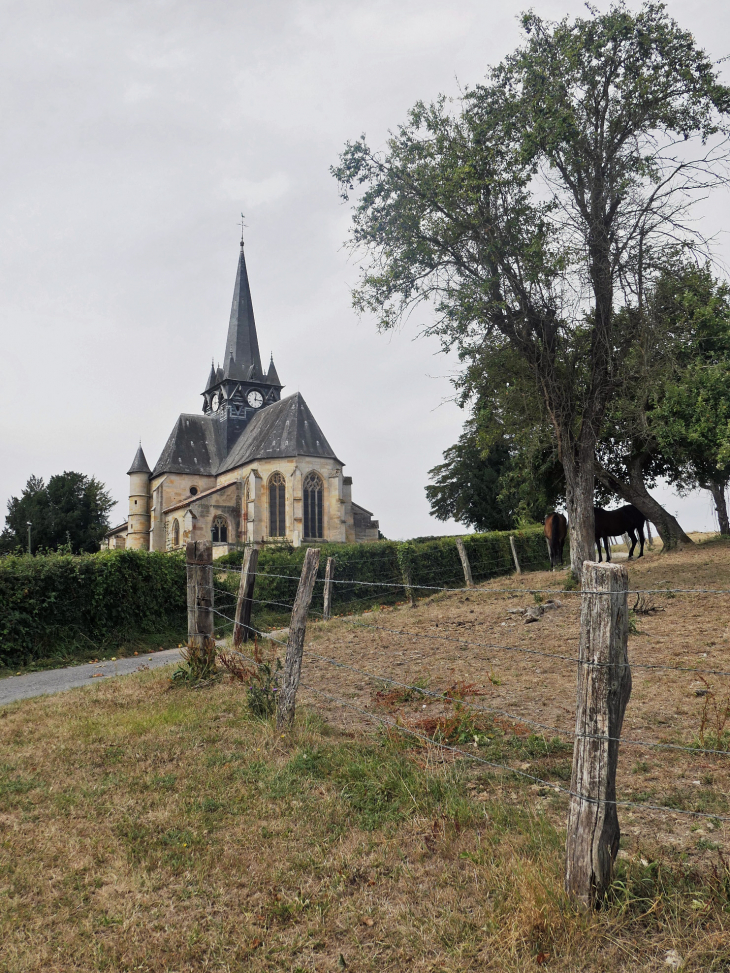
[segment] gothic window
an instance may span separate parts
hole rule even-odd
[[[269,534],[273,537],[283,537],[286,533],[286,510],[285,506],[286,496],[286,485],[284,477],[281,473],[276,472],[269,478]]]
[[[178,548],[180,541],[180,534],[179,523],[177,519],[174,519],[172,525],[172,548]]]
[[[316,472],[312,471],[305,478],[303,482],[303,526],[305,539],[318,539],[323,538],[323,482],[321,478]]]
[[[214,517],[212,525],[211,537],[213,543],[227,543],[228,539],[228,531],[227,522],[224,517],[219,515]]]

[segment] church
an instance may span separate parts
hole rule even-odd
[[[282,397],[283,388],[272,358],[265,372],[262,366],[242,240],[222,368],[211,366],[203,396],[202,415],[180,415],[152,471],[140,444],[129,471],[129,516],[126,522],[108,532],[102,545],[106,549],[126,548],[159,551],[181,548],[190,540],[211,539],[215,558],[246,544],[358,543],[378,540],[378,524],[370,512],[352,501],[352,478],[343,475],[343,462],[337,457],[301,394]]]

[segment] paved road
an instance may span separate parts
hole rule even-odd
[[[180,656],[180,650],[176,648],[143,655],[104,662],[79,665],[0,679],[0,706],[17,700],[45,694],[51,694],[137,671],[146,667],[151,669],[177,662]]]

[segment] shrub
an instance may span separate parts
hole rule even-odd
[[[0,558],[0,666],[26,664],[39,658],[73,653],[80,650],[99,650],[150,636],[180,635],[186,628],[186,589],[184,556],[180,553],[172,554],[125,550],[86,555],[48,554],[31,557],[27,555],[10,555]]]

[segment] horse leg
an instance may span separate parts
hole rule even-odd
[[[638,527],[638,531],[640,542],[640,552],[638,557],[643,557],[644,549],[644,541],[645,543],[643,524]]]
[[[562,568],[563,564],[564,539],[563,541],[560,541],[558,546],[559,550],[559,555],[560,565]]]
[[[596,544],[598,555],[598,563],[602,563],[602,555],[601,540],[600,536],[596,536]]]
[[[606,559],[609,564],[611,561],[611,554],[609,542],[609,538],[607,535],[604,539],[604,542],[606,550]]]
[[[631,547],[628,555],[628,559],[632,559],[637,542],[637,538],[634,530],[635,529],[631,528],[628,530],[628,534],[631,540]]]

